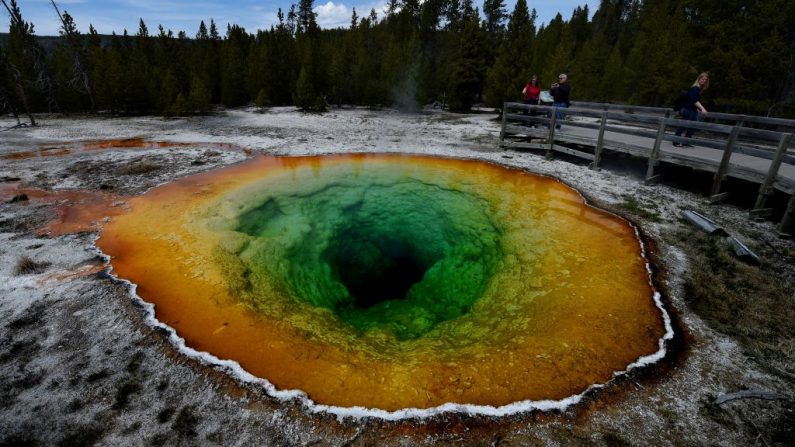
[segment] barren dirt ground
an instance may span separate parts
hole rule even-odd
[[[547,160],[539,153],[505,152],[498,147],[499,123],[492,114],[456,115],[438,111],[416,114],[358,109],[335,110],[323,115],[306,115],[289,108],[277,108],[261,113],[245,108],[190,119],[72,117],[39,116],[41,127],[0,131],[0,445],[633,445],[786,445],[793,440],[793,336],[788,328],[779,335],[789,348],[771,364],[754,357],[732,336],[718,331],[693,311],[685,293],[685,281],[694,266],[680,235],[691,227],[679,217],[682,210],[691,208],[711,217],[762,257],[768,280],[789,291],[789,308],[780,311],[792,313],[793,243],[776,237],[774,222],[749,220],[747,210],[730,204],[710,205],[704,192],[688,192],[671,184],[645,185],[631,163],[613,163],[614,168],[592,170],[582,163],[559,159]],[[453,413],[395,421],[337,416],[309,411],[300,401],[281,401],[268,396],[260,386],[239,383],[225,373],[177,352],[163,332],[146,325],[144,309],[130,297],[128,287],[105,273],[105,259],[94,249],[95,229],[56,237],[41,230],[53,220],[63,219],[70,192],[82,190],[112,195],[111,207],[124,207],[124,200],[175,178],[238,162],[249,156],[239,148],[278,156],[351,152],[399,152],[481,159],[556,177],[581,191],[592,202],[633,220],[652,241],[659,280],[680,332],[664,362],[632,373],[587,396],[584,402],[559,413],[526,412],[498,418]],[[135,138],[170,144],[137,148],[96,148],[78,143]],[[717,396],[748,389],[767,391],[789,399],[738,399],[716,406]],[[16,122],[2,117],[0,129],[10,128]],[[45,191],[21,195],[23,189]]]

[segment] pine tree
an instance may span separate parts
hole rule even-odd
[[[490,50],[485,53],[485,62],[488,67],[493,67],[496,58],[496,54],[494,50],[498,47],[505,31],[505,22],[508,17],[504,0],[484,0],[483,9],[483,14],[485,18],[482,25],[487,41],[487,45]]]
[[[289,27],[286,23],[280,23],[276,28],[270,32],[271,43],[269,52],[266,78],[270,80],[265,86],[268,92],[268,98],[273,105],[287,105],[292,103],[292,98],[296,83],[299,68],[299,62],[296,58],[297,47]]]
[[[382,58],[380,84],[385,87],[381,92],[381,97],[379,102],[395,106],[402,110],[417,110],[419,106],[417,99],[417,88],[419,69],[419,62],[417,57],[419,45],[419,40],[415,33],[405,41],[392,38]]]
[[[111,43],[104,56],[104,60],[101,64],[97,64],[98,68],[103,68],[102,75],[101,88],[98,92],[99,102],[103,107],[108,109],[112,112],[118,112],[129,109],[127,102],[128,94],[127,92],[131,87],[128,82],[128,73],[126,64],[124,62],[127,56],[128,52],[124,47],[119,37],[114,33],[111,37]]]
[[[795,76],[795,5],[786,0],[770,0],[762,2],[721,2],[706,0],[703,4],[687,0],[682,0],[683,7],[687,12],[689,31],[694,57],[687,73],[690,83],[698,71],[708,70],[712,72],[710,90],[706,100],[716,102],[726,111],[757,114],[766,114],[771,110],[783,107],[795,111],[792,99]]]
[[[295,94],[293,99],[295,106],[304,111],[321,112],[326,111],[326,104],[324,99],[316,91],[310,78],[309,71],[305,65],[304,67],[302,67],[297,81]]]
[[[152,61],[153,46],[149,34],[148,28],[142,19],[139,19],[139,28],[136,34],[131,38],[125,32],[121,42],[124,47],[124,51],[120,52],[122,74],[113,82],[123,84],[117,88],[123,92],[123,97],[121,105],[126,113],[147,113],[152,111],[156,108],[155,104],[160,96],[158,92],[159,88],[158,83],[155,78]]]
[[[90,102],[90,106],[92,113],[95,109],[95,102],[89,70],[86,64],[86,56],[84,45],[84,40],[77,28],[72,17],[65,11],[61,13],[54,0],[50,0],[62,23],[60,33],[66,42],[65,48],[68,52],[72,60],[72,67],[73,75],[67,82],[69,86],[87,95]]]
[[[260,112],[262,111],[271,105],[267,92],[264,88],[258,92],[255,100],[255,104]]]
[[[602,77],[598,80],[600,83],[598,90],[599,94],[596,98],[607,102],[617,102],[623,100],[629,96],[627,89],[628,86],[626,73],[620,50],[621,46],[618,41],[611,51],[606,64]]]
[[[320,30],[316,22],[316,14],[313,10],[313,4],[314,0],[299,0],[299,6],[297,16],[297,33],[304,33],[316,37]]]
[[[539,32],[537,41],[536,50],[540,55],[544,55],[544,57],[539,57],[540,73],[541,79],[550,81],[557,80],[559,74],[569,71],[572,65],[571,60],[574,48],[574,44],[570,29],[566,25],[561,15],[557,14],[556,16],[542,32]]]
[[[225,37],[220,37],[214,20],[200,22],[194,40],[160,27],[153,35],[141,19],[135,36],[114,34],[106,46],[92,25],[86,35],[80,33],[71,15],[63,11],[61,39],[52,51],[45,52],[33,34],[33,24],[23,21],[16,0],[0,0],[12,18],[6,45],[0,53],[0,108],[17,113],[57,110],[60,103],[64,111],[102,109],[123,113],[205,113],[213,102],[235,107],[253,101],[259,106],[296,104],[309,111],[325,108],[325,97],[336,104],[389,105],[410,109],[434,101],[448,101],[453,110],[466,110],[483,97],[490,106],[500,107],[505,100],[519,100],[521,89],[531,74],[540,74],[544,87],[561,72],[569,71],[575,99],[637,103],[665,106],[703,70],[712,71],[712,86],[705,99],[710,109],[758,114],[795,114],[795,31],[795,3],[785,0],[746,2],[715,0],[601,0],[591,21],[588,6],[575,8],[568,22],[560,14],[536,31],[536,11],[528,11],[527,0],[518,0],[505,27],[505,0],[485,0],[482,19],[470,0],[393,0],[382,19],[373,11],[361,18],[354,9],[349,30],[320,30],[311,0],[301,0],[285,14],[278,10],[279,24],[252,37],[237,25],[228,25]]]
[[[222,55],[221,60],[222,64],[221,81],[221,102],[228,106],[239,106],[245,104],[249,98],[246,88],[245,79],[248,49],[249,45],[249,37],[243,28],[236,25],[230,25],[227,30],[227,35],[223,45]]]
[[[297,33],[296,43],[301,59],[301,70],[296,85],[294,96],[295,105],[303,110],[326,111],[325,95],[329,88],[328,77],[328,53],[322,49],[322,43],[320,39],[320,29],[316,22],[316,14],[312,10],[313,0],[300,0],[297,16]]]
[[[511,15],[503,41],[497,51],[495,63],[488,72],[485,89],[485,97],[487,105],[501,109],[503,102],[519,100],[522,87],[531,74],[539,72],[537,68],[533,68],[532,61],[532,49],[535,32],[535,10],[531,16],[525,0],[517,0],[514,10]]]
[[[209,35],[207,29],[207,28],[203,20],[200,23],[199,29],[195,37],[195,40],[200,41],[205,41],[209,39]]]
[[[328,75],[330,82],[330,86],[329,97],[330,101],[338,106],[345,104],[355,104],[358,100],[354,85],[354,65],[355,65],[358,36],[359,18],[354,8],[351,19],[351,28],[348,32],[339,37],[339,40],[331,44],[331,58]]]
[[[32,64],[26,54],[25,47],[25,39],[27,34],[32,32],[32,25],[21,20],[21,14],[15,1],[11,0],[10,8],[3,0],[3,5],[9,12],[11,19],[8,43],[2,60],[5,71],[13,86],[10,90],[25,111],[29,118],[31,125],[35,127],[34,108],[33,86],[34,70]]]
[[[594,33],[601,33],[606,40],[608,45],[613,47],[622,35],[626,38],[627,25],[632,11],[636,11],[640,6],[640,0],[601,0],[600,5],[594,15],[591,26]]]
[[[0,45],[0,113],[10,112],[13,115],[17,122],[17,126],[21,126],[21,121],[19,117],[18,105],[17,105],[13,91],[15,84],[14,78],[11,72],[11,68],[7,60],[4,48]],[[31,124],[35,124],[34,120]]]
[[[591,27],[589,20],[589,9],[587,5],[583,7],[577,6],[574,11],[570,20],[567,26],[570,30],[570,35],[572,36],[574,45],[573,56],[576,57],[579,51],[592,36]]]
[[[496,43],[499,36],[505,27],[505,21],[508,16],[506,12],[505,0],[484,0],[483,9],[483,13],[485,17],[484,26],[486,32],[489,36],[492,43]]]
[[[469,0],[465,0],[463,15],[465,21],[459,41],[459,50],[453,64],[453,68],[448,91],[449,107],[451,111],[465,112],[470,110],[480,91],[486,69],[485,62],[485,50],[487,42],[487,36],[480,27],[478,10],[471,11],[466,3],[472,4]]]
[[[199,113],[202,114],[208,112],[210,109],[211,91],[201,76],[195,76],[191,79],[190,86],[190,90],[187,102],[191,112]]]
[[[682,77],[691,78],[688,74],[696,70],[689,65],[695,60],[689,54],[691,50],[682,43],[689,41],[686,29],[685,12],[677,0],[668,0],[645,6],[640,17],[640,32],[635,40],[634,45],[626,60],[627,77],[633,91],[629,101],[635,104],[645,104],[655,106],[670,106],[670,102],[677,92],[688,87],[698,73],[692,73],[692,79],[686,80]]]
[[[74,69],[73,60],[69,50],[61,41],[56,46],[50,58],[49,64],[56,86],[56,92],[58,101],[62,112],[66,113],[84,110],[87,104],[83,105],[83,100],[86,99],[85,93],[78,91],[72,87],[74,76]]]

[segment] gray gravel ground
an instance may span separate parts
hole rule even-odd
[[[560,160],[546,160],[537,154],[501,151],[497,146],[499,123],[488,114],[454,115],[443,112],[416,114],[356,109],[336,110],[326,115],[304,115],[286,107],[262,113],[237,109],[209,117],[169,120],[156,118],[40,117],[42,127],[0,131],[0,155],[78,142],[122,138],[198,143],[189,147],[79,151],[63,156],[41,156],[16,160],[0,158],[0,198],[5,184],[19,183],[48,190],[99,189],[123,196],[136,195],[174,178],[234,163],[247,157],[239,148],[271,154],[308,154],[370,151],[419,153],[482,159],[558,177],[583,192],[594,203],[618,211],[629,196],[647,213],[631,216],[656,243],[657,264],[667,273],[660,279],[681,328],[684,348],[661,365],[631,374],[564,412],[517,414],[500,418],[454,414],[398,421],[346,418],[309,412],[300,402],[274,400],[255,385],[239,384],[227,374],[180,354],[161,330],[147,327],[143,308],[130,298],[128,287],[103,273],[104,260],[92,245],[97,234],[89,232],[56,237],[39,236],[36,231],[60,212],[58,206],[32,200],[0,203],[0,445],[612,445],[773,445],[782,442],[774,428],[793,424],[793,401],[736,400],[718,407],[711,402],[719,395],[748,388],[793,395],[793,379],[763,371],[731,338],[714,331],[686,307],[681,289],[689,261],[672,236],[685,225],[678,217],[682,209],[697,209],[714,218],[753,249],[777,259],[770,262],[792,263],[793,243],[776,239],[773,223],[748,221],[747,211],[728,205],[709,205],[706,197],[664,185],[644,185],[633,172],[593,171],[582,165]],[[39,271],[21,275],[16,270],[21,257],[29,257]],[[784,274],[770,280],[792,282],[792,269],[784,266]],[[11,119],[0,119],[0,129],[12,126]]]

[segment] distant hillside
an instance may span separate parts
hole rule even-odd
[[[61,37],[59,36],[36,36],[37,40],[44,49],[48,52],[52,51],[55,47]],[[7,45],[9,34],[7,33],[0,33],[0,46],[4,46]],[[101,42],[103,46],[108,45],[111,40],[111,35],[100,35]]]
[[[60,38],[59,36],[36,36],[37,40],[42,46],[45,50],[49,51],[54,48],[56,44]],[[0,45],[6,46],[9,35],[8,33],[0,33]]]

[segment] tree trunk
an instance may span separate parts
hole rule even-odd
[[[89,97],[92,113],[96,110],[94,97],[90,83],[90,79],[86,70],[80,53],[80,49],[77,46],[77,41],[78,37],[74,35],[64,19],[62,14],[56,4],[54,0],[50,0],[63,25],[64,32],[67,36],[68,41],[74,57],[74,64],[75,78],[69,83],[81,84],[82,89]]]
[[[18,71],[13,65],[7,64],[7,68],[9,73],[13,79],[19,97],[22,102],[25,109],[26,113],[30,120],[32,126],[36,126],[36,122],[34,117],[33,112],[20,75]]]

